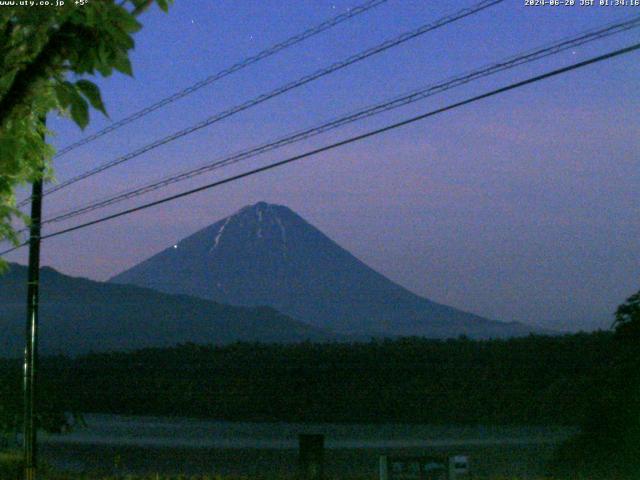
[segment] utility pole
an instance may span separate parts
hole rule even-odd
[[[27,293],[26,344],[25,348],[23,384],[24,394],[23,437],[24,465],[25,469],[24,476],[25,480],[35,480],[36,476],[37,456],[36,394],[36,387],[38,352],[37,338],[39,299],[40,242],[43,182],[41,178],[34,181],[32,185],[31,216],[29,247],[29,259]]]

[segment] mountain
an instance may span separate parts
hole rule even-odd
[[[285,314],[321,329],[357,336],[404,336],[413,335],[440,338],[464,335],[475,338],[515,336],[531,333],[534,329],[521,324],[493,321],[434,302],[414,294],[370,268],[287,207],[262,202],[241,209],[236,213],[205,228],[111,279],[115,283],[143,286],[164,292],[190,295],[230,304],[247,306],[268,305]]]
[[[268,307],[236,307],[182,295],[170,295],[144,288],[103,283],[67,276],[45,266],[41,271],[39,345],[42,354],[69,354],[74,355],[95,351],[127,350],[155,346],[172,346],[182,342],[223,344],[238,341],[282,342],[319,341],[334,339],[332,335],[296,321]],[[0,276],[0,357],[20,355],[24,347],[26,284],[26,267],[11,263],[9,273]]]

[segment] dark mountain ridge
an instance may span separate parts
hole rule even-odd
[[[51,268],[43,267],[40,274],[40,352],[44,354],[81,354],[91,352],[138,349],[148,347],[167,347],[190,342],[201,344],[225,344],[238,341],[255,342],[277,342],[324,341],[334,339],[333,335],[293,320],[269,307],[235,307],[184,295],[171,295],[140,287],[111,284],[63,275]],[[0,277],[0,357],[17,356],[23,351],[26,310],[26,267],[10,263],[10,271]]]

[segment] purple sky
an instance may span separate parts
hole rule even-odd
[[[495,319],[573,330],[609,325],[616,306],[640,287],[640,140],[639,52],[501,95],[293,165],[43,243],[43,262],[65,273],[103,280],[244,206],[261,200],[287,205],[375,269],[422,296]],[[431,33],[219,123],[46,198],[45,217],[102,196],[171,174],[377,102],[608,22],[640,13],[638,7],[524,7],[524,0],[510,1]],[[135,79],[118,75],[100,83],[110,116],[114,121],[356,4],[357,0],[323,1],[243,0],[177,2],[168,16],[154,10],[143,17],[145,27],[137,36],[133,59]],[[230,77],[56,161],[57,177],[62,180],[377,43],[475,2],[389,0],[385,5]],[[215,172],[136,200],[81,217],[87,220],[194,186],[423,112],[558,67],[638,41],[636,30],[458,88],[447,93],[245,162],[236,168]],[[66,119],[50,119],[57,147],[82,138],[82,133]],[[89,134],[110,123],[93,112]],[[10,255],[8,260],[26,262],[26,250]],[[54,227],[72,226],[78,219]]]

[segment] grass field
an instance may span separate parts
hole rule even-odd
[[[225,479],[296,479],[298,452],[294,450],[238,449],[150,449],[141,447],[115,448],[85,445],[81,446],[46,446],[40,451],[43,462],[50,458],[74,458],[81,456],[91,461],[85,470],[65,473],[58,467],[45,466],[41,469],[39,479],[46,480],[116,480]],[[372,480],[378,477],[377,469],[379,454],[465,454],[469,456],[474,479],[504,479],[535,480],[552,477],[545,475],[545,465],[553,453],[554,445],[546,444],[535,445],[459,447],[426,451],[411,449],[384,450],[368,449],[327,450],[325,456],[325,479]],[[6,455],[2,457],[1,479],[11,480],[20,478],[19,455]]]

